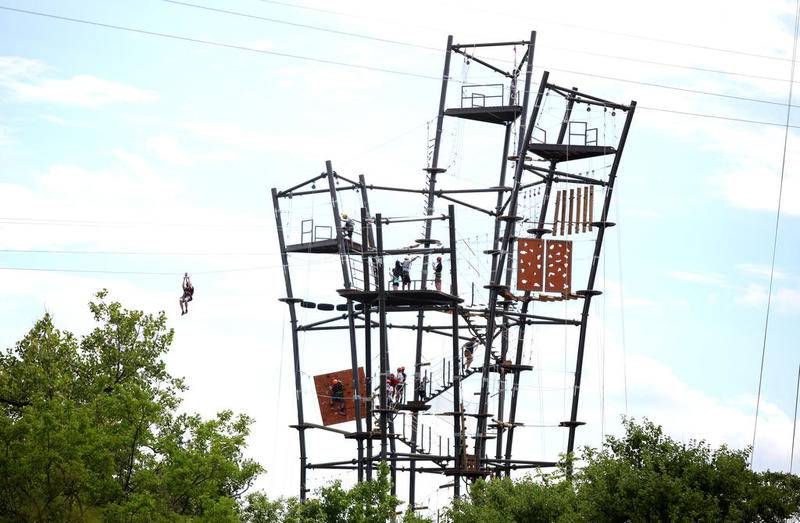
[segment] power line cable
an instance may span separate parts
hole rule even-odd
[[[620,36],[627,38],[658,42],[677,46],[694,48],[730,54],[735,54],[757,58],[781,61],[790,61],[787,58],[733,49],[655,37],[592,27],[538,18],[534,19],[519,16],[519,14],[504,13],[491,10],[468,8],[459,4],[458,9],[467,10],[508,17],[512,17],[517,20],[521,19],[539,23],[556,25]],[[412,25],[405,23],[381,18],[319,8],[272,0],[256,0],[261,2],[286,7],[323,13],[338,16],[386,22],[395,25],[399,24],[434,31],[440,31],[440,29],[418,25]]]
[[[273,51],[197,38],[182,36],[173,34],[141,29],[89,20],[58,15],[37,11],[21,9],[0,5],[0,9],[7,11],[93,26],[158,37],[168,39],[183,41],[215,47],[233,49],[281,57],[339,66],[362,70],[368,70],[411,77],[441,81],[441,77],[427,75],[416,73],[385,68],[312,57],[288,53]]]
[[[715,119],[762,125],[786,127],[794,129],[800,128],[800,126],[794,125],[787,125],[783,123],[748,119],[728,116],[677,110],[673,109],[656,107],[652,107],[637,105],[637,110],[642,109],[648,111],[664,112],[669,113],[687,116]]]
[[[440,48],[418,44],[412,42],[380,38],[359,33],[344,31],[281,20],[237,11],[215,8],[177,0],[161,0],[168,3],[214,12],[275,23],[299,27],[341,35],[432,51],[441,52]],[[657,88],[677,90],[688,93],[720,97],[737,100],[776,105],[786,105],[782,102],[727,94],[640,81],[600,75],[569,70],[552,67],[542,66],[550,70],[606,79]],[[689,69],[699,71],[750,77],[769,80],[786,81],[782,79],[725,71],[645,60],[593,52],[556,47],[549,47],[551,49],[589,55],[656,65]],[[509,60],[502,60],[494,58],[494,61],[513,63]]]
[[[271,51],[244,46],[194,38],[116,25],[28,10],[18,9],[0,5],[0,9],[8,11],[94,26],[152,36],[200,44],[277,56],[365,70],[369,70],[399,75],[440,81],[442,77],[438,77],[391,69],[316,58],[300,55]],[[722,115],[715,115],[662,108],[638,106],[639,109],[672,113],[682,115],[725,120],[764,125],[784,126],[780,123],[747,119]],[[659,85],[663,88],[672,88],[688,92],[688,89]],[[599,77],[590,73],[583,73],[573,72],[577,74]],[[763,100],[753,99],[749,101],[765,102]],[[449,80],[458,83],[456,79],[449,78]],[[800,126],[788,126],[792,128],[800,128]],[[614,79],[618,81],[627,81],[622,79]],[[707,92],[699,94],[710,94]]]
[[[161,0],[170,3],[188,7],[274,23],[281,24],[346,36],[370,40],[429,51],[441,52],[442,48],[412,42],[393,39],[387,39],[350,31],[345,31],[289,21],[237,11],[222,9],[176,0]],[[764,80],[783,82],[788,81],[781,78],[708,68],[622,56],[611,54],[537,44],[540,49],[547,49],[632,62],[704,72],[729,75]],[[350,16],[343,13],[321,9],[307,8],[312,10],[334,15]],[[289,4],[269,1],[269,3],[285,6],[292,6]],[[513,64],[512,60],[493,59],[497,61]],[[391,21],[373,18],[373,20],[380,20],[388,23]]]
[[[117,221],[50,218],[8,217],[0,217],[0,224],[27,225],[55,225],[89,227],[117,226],[124,227],[152,226],[163,227],[213,228],[228,229],[226,228],[257,229],[259,230],[267,228],[264,225],[256,223],[251,224],[243,223],[230,223],[226,224],[222,223],[161,222],[156,221],[152,222],[135,222]]]
[[[798,367],[798,372],[796,390],[796,396],[795,401],[793,421],[792,428],[792,434],[790,454],[790,461],[789,472],[791,475],[793,468],[795,441],[797,422],[798,406],[798,402],[800,399],[800,364]]]
[[[22,254],[49,254],[82,255],[136,255],[171,256],[268,256],[280,254],[279,252],[206,252],[172,251],[161,252],[153,251],[142,251],[78,250],[46,249],[0,249],[0,252]]]
[[[274,23],[286,25],[335,34],[390,44],[441,52],[443,49],[431,46],[427,46],[409,42],[372,36],[360,33],[351,32],[283,20],[237,11],[217,8],[186,2],[175,0],[161,0],[167,3],[209,11]]]
[[[772,296],[779,229],[786,162],[789,131],[789,124],[794,83],[789,83],[788,103],[784,136],[781,168],[780,173],[773,239],[770,273],[767,298],[760,366],[758,383],[758,387],[750,461],[750,467],[752,468],[755,452],[755,446],[763,380],[764,367]],[[800,31],[800,0],[796,1],[796,9],[790,78],[794,78],[798,37],[798,31]]]
[[[148,271],[129,271],[81,269],[53,268],[15,267],[10,267],[2,266],[0,270],[7,271],[20,271],[72,273],[91,273],[102,274],[135,275],[164,276],[180,276],[182,271],[170,272]],[[283,266],[279,265],[251,267],[245,268],[228,269],[201,271],[194,271],[193,274],[213,274],[254,271],[267,270]]]
[[[506,13],[483,9],[469,8],[462,8],[468,10],[512,18],[516,20],[526,20],[538,23],[543,23],[608,34],[627,38],[644,40],[678,46],[687,47],[730,54],[733,54],[757,58],[781,61],[791,61],[787,58],[733,49],[675,40],[624,32],[602,29],[591,26],[587,26],[537,18],[535,19],[519,16],[519,14]]]
[[[786,103],[758,98],[747,97],[709,91],[681,87],[651,82],[647,82],[591,73],[577,71],[547,66],[541,66],[546,69],[559,72],[603,79],[657,88],[673,90],[694,94],[719,97],[736,100],[775,105],[787,107]],[[784,125],[777,122],[775,125]]]

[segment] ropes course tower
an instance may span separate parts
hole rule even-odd
[[[534,85],[535,31],[524,41],[457,44],[448,36],[435,131],[422,189],[368,184],[364,175],[346,177],[336,172],[329,160],[324,172],[284,190],[271,189],[285,284],[285,296],[279,299],[288,306],[295,386],[300,463],[300,500],[308,493],[307,473],[313,470],[354,471],[359,482],[373,478],[378,462],[388,464],[395,494],[400,475],[406,475],[408,508],[418,509],[418,477],[423,474],[443,475],[456,498],[471,480],[493,476],[509,476],[513,470],[557,467],[558,459],[529,459],[514,451],[515,435],[526,423],[517,420],[520,405],[532,406],[520,383],[534,367],[524,362],[526,336],[536,340],[533,351],[548,350],[546,330],[558,327],[576,332],[569,413],[553,426],[566,433],[566,454],[574,451],[579,420],[579,403],[592,299],[602,294],[595,284],[606,230],[615,224],[608,220],[614,186],[636,103],[621,104],[553,83],[545,70]],[[448,123],[458,118],[503,134],[501,150],[473,151],[483,156],[495,154],[500,165],[496,179],[483,172],[479,188],[446,187],[447,169],[439,163]],[[341,303],[317,303],[314,296],[295,295],[290,261],[298,257],[337,260],[342,280],[329,290]],[[304,352],[301,338],[330,335],[333,330],[347,335],[345,343],[327,349],[349,357],[349,367],[311,376],[303,370],[316,356]],[[302,220],[299,238],[285,229],[283,201],[316,196],[325,197],[325,226],[308,219]],[[479,287],[484,303],[469,302],[459,294],[464,279],[462,243],[490,269]],[[355,454],[335,461],[310,459],[307,444],[311,430],[322,438],[345,438]],[[451,62],[456,54],[498,80],[494,83],[452,85]],[[424,198],[423,214],[415,216],[394,216],[371,209],[369,195],[377,193],[377,203],[390,206],[400,199]],[[457,232],[456,208],[463,228],[482,227],[489,235],[488,247],[477,254]],[[401,346],[407,347],[413,339],[413,373],[399,384],[391,372]],[[420,278],[411,280],[406,269],[400,290],[391,257],[422,257]],[[358,193],[357,216],[347,216],[341,207],[344,192]],[[319,414],[307,415],[309,391],[319,406]],[[443,421],[448,431],[434,434],[431,419]],[[616,121],[618,112],[623,123],[609,132],[606,120]],[[409,240],[408,225],[421,225],[421,231]],[[514,50],[514,61],[497,58]],[[445,257],[444,269],[430,261]],[[478,401],[468,401],[467,388]],[[434,238],[435,229],[445,237]]]

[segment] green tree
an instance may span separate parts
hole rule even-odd
[[[244,520],[250,523],[270,523],[274,522],[293,523],[309,522],[322,523],[382,523],[395,520],[397,508],[401,501],[391,494],[390,474],[387,464],[381,464],[378,469],[377,479],[360,483],[349,489],[344,489],[339,481],[335,481],[330,485],[316,490],[317,498],[310,499],[303,503],[294,498],[271,501],[261,493],[254,493],[248,496],[246,505],[243,510]],[[410,511],[401,518],[407,523],[420,523],[428,520],[417,516]]]
[[[585,448],[582,455],[584,466],[576,470],[571,480],[567,479],[565,466],[555,473],[513,482],[507,479],[477,482],[471,489],[469,499],[454,503],[448,517],[455,523],[486,521],[564,521],[620,522],[685,521],[777,522],[800,516],[800,477],[783,473],[751,471],[748,466],[749,450],[732,450],[724,446],[714,450],[703,441],[677,442],[664,434],[661,428],[646,420],[641,423],[626,419],[624,437],[608,437],[601,450]]]
[[[103,290],[89,306],[97,325],[89,334],[81,338],[55,328],[51,316],[45,315],[16,346],[0,353],[0,521],[239,521],[239,499],[263,468],[242,455],[251,420],[225,411],[212,420],[177,412],[184,383],[167,372],[163,359],[173,339],[164,314],[152,315],[123,308],[119,303],[107,301]]]

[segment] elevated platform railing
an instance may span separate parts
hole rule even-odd
[[[480,108],[501,106],[505,105],[505,86],[502,84],[468,84],[461,87],[461,108]]]

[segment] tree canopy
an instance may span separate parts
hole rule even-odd
[[[162,358],[174,338],[163,313],[154,315],[123,308],[119,303],[106,301],[106,292],[100,292],[89,308],[98,325],[87,335],[80,337],[57,329],[47,313],[16,346],[0,353],[0,521],[171,521],[182,520],[239,521],[239,499],[263,468],[242,455],[251,420],[226,410],[210,420],[177,411],[185,384],[168,373]]]
[[[475,482],[468,499],[454,504],[449,516],[454,523],[494,521],[503,522],[589,521],[594,522],[696,521],[777,522],[800,516],[800,477],[784,473],[752,471],[748,466],[749,450],[732,450],[724,446],[714,450],[703,441],[678,442],[663,433],[662,428],[646,420],[641,423],[624,420],[625,434],[621,437],[608,436],[601,450],[585,448],[582,455],[584,466],[576,469],[572,478],[568,478],[566,465],[558,472],[514,481],[503,479]]]
[[[210,420],[180,411],[180,394],[187,389],[182,380],[169,374],[163,359],[174,337],[163,314],[146,314],[108,301],[105,290],[89,305],[97,327],[82,337],[57,329],[47,313],[15,346],[0,352],[0,522],[35,521],[128,522],[191,521],[264,523],[269,522],[339,522],[376,523],[394,519],[400,502],[391,492],[389,469],[381,463],[376,480],[345,489],[338,481],[317,490],[316,497],[301,504],[296,498],[271,500],[263,492],[246,493],[263,468],[243,455],[251,419],[225,410]],[[475,482],[466,499],[455,501],[445,517],[453,523],[520,522],[781,521],[800,516],[800,477],[789,474],[751,471],[748,466],[749,450],[713,449],[703,441],[676,442],[651,422],[626,420],[622,437],[609,436],[601,449],[584,448],[572,475],[566,464],[553,473],[513,480],[504,478]],[[409,512],[401,518],[406,522],[428,521]]]

